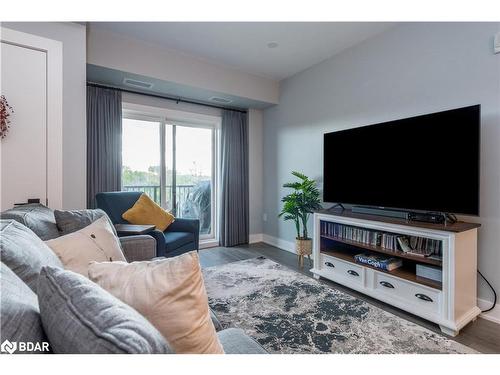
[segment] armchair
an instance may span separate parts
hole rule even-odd
[[[155,238],[157,248],[156,257],[173,257],[199,248],[199,220],[176,218],[174,222],[163,232],[159,230],[155,230],[147,234]],[[96,199],[98,207],[106,212],[114,224],[127,224],[128,222],[122,218],[122,214],[134,205],[141,195],[141,192],[104,192],[96,194]]]

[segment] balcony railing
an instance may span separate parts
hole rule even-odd
[[[123,191],[137,191],[145,193],[158,204],[161,205],[161,187],[158,185],[128,185],[123,187]],[[189,197],[189,195],[194,185],[176,185],[176,197],[177,203],[175,212],[178,214],[182,214],[182,213],[186,207],[186,203]],[[172,185],[166,185],[165,188],[166,198],[166,202],[167,208],[173,210],[172,199]]]

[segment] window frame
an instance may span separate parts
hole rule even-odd
[[[175,160],[176,146],[176,139],[175,134],[177,126],[199,128],[206,128],[212,130],[212,177],[211,182],[212,186],[211,191],[211,233],[207,234],[200,234],[200,247],[207,247],[211,245],[218,245],[219,203],[220,172],[218,167],[220,159],[220,137],[221,117],[216,116],[149,106],[123,102],[122,105],[122,118],[136,120],[147,121],[159,123],[160,159],[160,205],[165,208],[166,206],[166,199],[164,191],[166,191],[166,147],[165,143],[166,129],[166,125],[172,126],[172,141],[173,179],[172,183],[173,201],[175,203],[176,194],[174,187],[176,188],[175,176],[177,172]]]

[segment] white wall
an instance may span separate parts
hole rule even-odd
[[[96,65],[185,85],[214,91],[269,103],[277,103],[279,98],[279,83],[273,80],[254,75],[202,60],[176,51],[163,48],[156,45],[105,30],[89,26],[87,37],[87,63]]]
[[[291,170],[299,170],[313,178],[322,180],[322,136],[325,132],[375,123],[479,103],[482,107],[481,171],[481,218],[464,218],[483,224],[479,232],[479,267],[500,293],[500,166],[500,54],[493,55],[493,37],[500,29],[500,23],[409,23],[397,27],[368,40],[281,83],[280,104],[264,111],[264,206],[269,218],[264,228],[264,233],[282,240],[293,241],[294,235],[292,224],[275,219],[281,207],[280,199],[285,193],[281,185],[289,179]],[[493,300],[490,292],[481,280],[479,296],[484,299]]]
[[[63,42],[63,208],[84,208],[86,204],[86,36],[85,27],[75,23],[43,22],[5,22],[1,24],[8,28]]]

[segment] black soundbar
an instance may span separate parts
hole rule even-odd
[[[383,216],[397,218],[409,220],[409,212],[407,211],[391,209],[386,209],[377,207],[361,206],[352,206],[352,212],[355,213],[374,215],[379,216]]]
[[[426,213],[418,212],[414,212],[401,210],[380,208],[381,207],[357,206],[352,206],[352,212],[356,213],[372,215],[389,217],[403,219],[409,221],[416,221],[432,223],[438,223],[440,224],[446,222],[446,216],[442,213],[436,213],[430,212]]]

